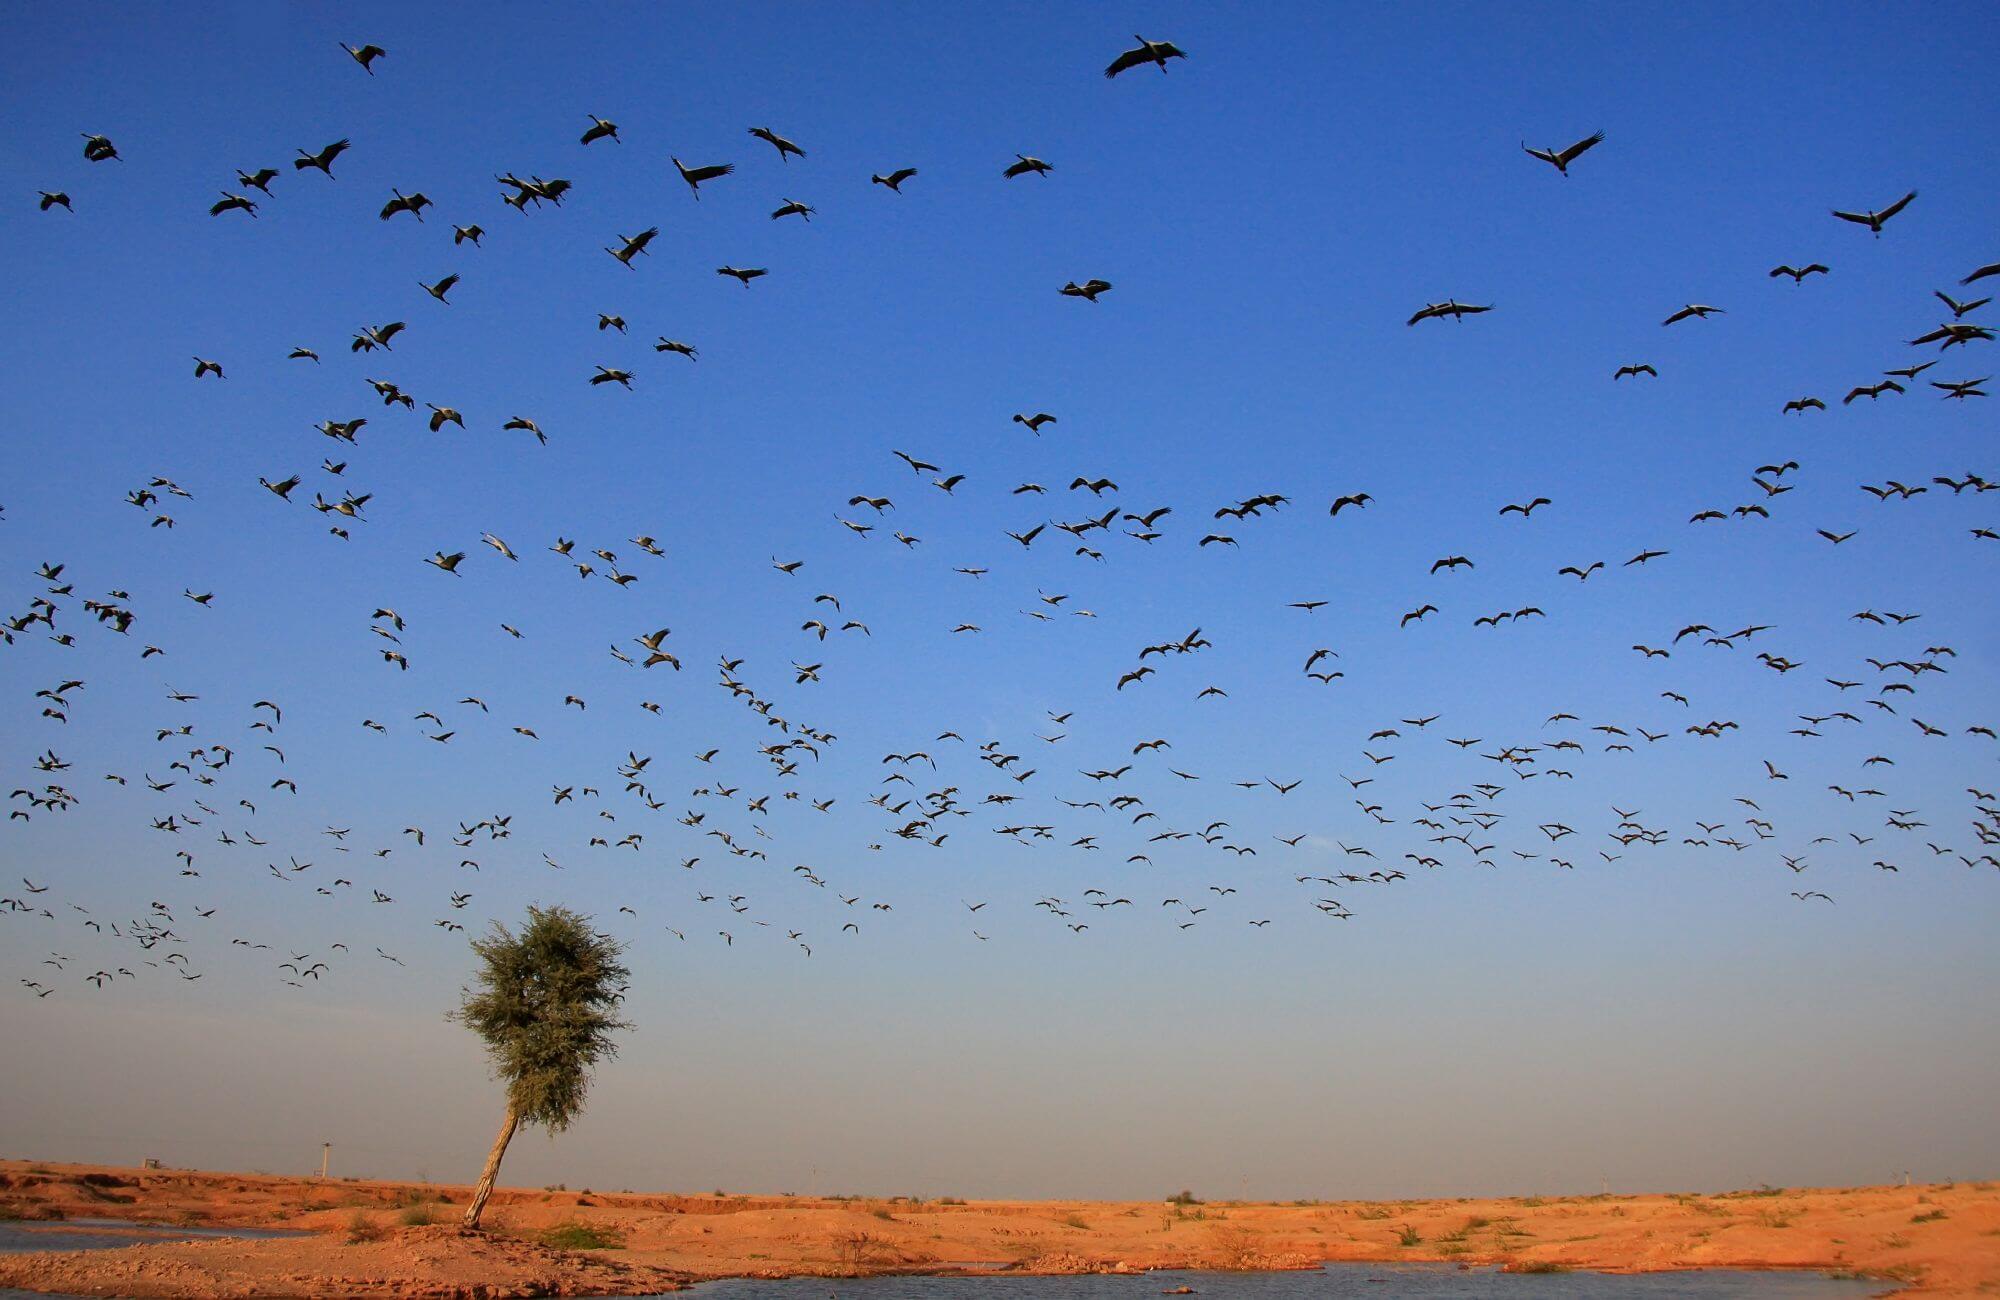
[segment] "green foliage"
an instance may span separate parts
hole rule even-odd
[[[574,1220],[553,1226],[541,1232],[539,1239],[545,1246],[566,1250],[600,1250],[623,1249],[625,1244],[623,1235],[613,1228]]]
[[[434,1214],[430,1204],[413,1204],[404,1209],[399,1217],[399,1222],[404,1226],[425,1226],[434,1223]]]
[[[1410,1225],[1406,1224],[1401,1227],[1398,1239],[1398,1244],[1403,1247],[1413,1247],[1421,1244],[1423,1240],[1422,1236]]]
[[[628,977],[619,942],[593,932],[587,917],[567,908],[529,906],[527,923],[514,933],[496,921],[488,935],[471,943],[481,962],[474,988],[466,989],[454,1017],[483,1038],[495,1075],[506,1084],[510,1106],[523,1124],[539,1124],[553,1132],[564,1129],[581,1113],[593,1066],[617,1053],[612,1033],[630,1026],[615,1013],[620,986]]]
[[[1194,1196],[1191,1190],[1185,1188],[1166,1198],[1167,1203],[1182,1206],[1190,1206],[1203,1204],[1200,1200]]]

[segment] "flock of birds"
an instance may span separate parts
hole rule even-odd
[[[1923,696],[1959,655],[1921,610],[1857,610],[1884,648],[1859,662],[1817,662],[1770,624],[1661,626],[1630,644],[1635,669],[1679,667],[1701,652],[1737,652],[1799,708],[1782,734],[1803,743],[1866,729],[1872,753],[1853,770],[1809,771],[1810,753],[1760,728],[1762,753],[1709,817],[1678,826],[1646,813],[1643,800],[1559,816],[1517,815],[1524,793],[1573,780],[1580,764],[1663,744],[1730,744],[1725,771],[1757,724],[1708,714],[1693,682],[1648,677],[1653,727],[1555,710],[1531,736],[1471,734],[1435,712],[1382,718],[1340,762],[1339,785],[1206,770],[1167,734],[1135,736],[1116,752],[1070,759],[1067,728],[1098,692],[1169,691],[1165,731],[1178,710],[1225,707],[1230,690],[1192,667],[1223,633],[1196,627],[1135,647],[1128,667],[1013,735],[949,729],[843,766],[846,744],[813,714],[812,688],[833,672],[864,671],[870,624],[835,591],[816,591],[805,559],[771,557],[773,600],[797,604],[799,637],[788,654],[722,653],[712,665],[686,663],[672,628],[627,625],[609,655],[643,680],[701,673],[740,710],[739,735],[696,739],[675,733],[660,701],[638,703],[669,738],[616,740],[623,757],[603,770],[551,775],[546,799],[585,823],[528,859],[561,870],[595,854],[685,882],[686,904],[654,937],[731,947],[751,935],[783,936],[803,957],[886,924],[896,902],[851,883],[866,873],[788,860],[779,826],[786,815],[866,818],[855,860],[898,842],[955,857],[997,840],[1069,851],[1076,886],[1030,900],[963,899],[966,931],[984,943],[989,912],[1015,908],[1080,937],[1131,911],[1153,913],[1178,932],[1219,923],[1262,930],[1274,917],[1241,906],[1255,867],[1275,860],[1286,905],[1317,923],[1352,919],[1367,891],[1407,886],[1447,867],[1589,869],[1652,849],[1734,855],[1789,872],[1798,904],[1823,908],[1837,898],[1805,873],[1840,864],[1893,873],[1930,865],[2000,869],[2000,783],[1978,774],[1950,810],[1943,792],[1899,786],[1896,764],[1915,745],[1996,743],[1992,724],[1938,713]],[[336,977],[356,956],[401,965],[404,958],[358,933],[318,951],[230,922],[230,895],[259,879],[280,890],[356,904],[341,924],[366,924],[373,908],[414,908],[446,935],[466,930],[484,869],[516,862],[514,810],[392,828],[329,824],[307,839],[265,829],[274,805],[300,794],[287,755],[314,738],[287,734],[285,700],[214,700],[166,686],[144,738],[150,757],[114,768],[67,753],[63,729],[91,700],[91,680],[62,666],[85,643],[114,643],[140,674],[174,664],[177,647],[147,640],[151,609],[118,581],[45,559],[0,625],[9,678],[29,678],[45,734],[10,736],[12,827],[91,818],[106,786],[139,795],[160,855],[157,897],[113,917],[69,899],[88,873],[81,860],[30,869],[0,900],[22,992],[34,998],[155,978],[197,982],[224,947],[242,949],[281,984],[304,990]],[[1127,501],[1108,475],[1011,486],[1010,502],[1085,501],[1075,512],[1035,506],[990,543],[1008,560],[1060,548],[1073,560],[1107,564],[1115,547],[1230,548],[1281,513],[1321,510],[1334,530],[1386,505],[1362,487],[1315,501],[1272,490],[1200,508],[1197,527],[1175,531],[1191,507]],[[273,510],[311,508],[336,540],[366,526],[376,492],[355,482],[384,418],[466,430],[461,410],[356,374],[369,413],[318,424],[330,450],[317,470],[258,477]],[[1883,341],[1893,364],[1857,380],[1837,404],[1910,399],[1925,388],[1956,404],[1985,396],[1988,377],[1945,369],[1995,337],[1979,316],[1990,300],[1934,292],[1948,317],[1915,338]],[[894,480],[836,494],[838,528],[855,540],[914,550],[904,491],[952,498],[969,480],[941,455],[892,449],[881,463]],[[207,209],[213,219],[251,221],[290,184],[326,184],[357,145],[344,137],[237,175]],[[354,718],[355,727],[444,747],[471,731],[536,743],[543,718],[498,723],[486,699],[440,688],[439,702],[407,719]],[[632,589],[667,552],[653,535],[596,546],[560,536],[536,552],[590,580]],[[1750,467],[1740,499],[1699,511],[1681,527],[1724,527],[1785,512],[1802,466],[1787,458]],[[1874,833],[1819,834],[1766,813],[1767,788],[1822,784],[1825,798],[1881,814]],[[292,347],[287,364],[392,363],[409,319],[363,322],[339,348]],[[2000,490],[2000,480],[1941,466],[1927,478],[1860,485],[1877,506]],[[483,567],[533,563],[497,532],[426,557],[427,581],[464,582]],[[1429,750],[1461,764],[1440,788],[1407,802],[1376,796],[1377,774],[1402,755]],[[124,492],[149,529],[173,530],[200,493],[163,473]],[[1555,574],[1580,589],[1673,557],[1673,541],[1629,555],[1579,555]],[[1217,878],[1198,893],[1144,888],[1156,851],[1207,853]],[[415,673],[406,616],[384,602],[365,621],[386,672]],[[571,181],[508,171],[496,176],[500,199],[521,214],[565,203]],[[770,174],[805,184],[810,152],[775,129],[750,127]],[[1183,50],[1142,36],[1103,70],[1106,77],[1168,72]],[[1497,307],[1448,298],[1416,307],[1406,324],[1474,328]],[[1310,644],[1293,670],[1320,689],[1351,685],[1339,649]],[[739,179],[734,164],[670,160],[690,199]],[[1605,140],[1601,131],[1561,148],[1521,148],[1567,180]],[[1878,209],[1831,212],[1882,239],[1919,196],[1913,191]],[[1561,504],[1542,495],[1497,505],[1507,527],[1544,528]],[[1063,592],[1040,589],[1022,616],[1041,623],[1095,615]],[[427,227],[432,197],[393,188],[376,215]],[[637,273],[661,231],[613,234],[604,252]],[[1478,636],[1549,612],[1524,602],[1463,618]],[[996,169],[1007,182],[1056,184],[1048,161],[1024,153]],[[919,166],[895,165],[868,179],[905,202],[924,184]],[[1406,634],[1446,615],[1438,597],[1383,616]],[[49,219],[87,220],[91,208],[57,187],[37,200]],[[1170,821],[1147,792],[1170,783],[1179,807],[1206,800],[1213,815]],[[1456,551],[1436,558],[1425,578],[1439,591],[1479,560]],[[84,132],[83,158],[95,169],[124,158],[111,135]],[[487,232],[471,213],[450,224],[451,246],[475,256]],[[1054,286],[1062,296],[1100,305],[1115,286],[1095,276]],[[621,144],[618,123],[591,113],[579,148]],[[192,382],[226,383],[236,358],[194,356]],[[553,433],[524,413],[487,423],[547,445]],[[341,46],[367,77],[393,65],[381,46]],[[1724,308],[1690,301],[1661,324],[1696,329]],[[1011,417],[1035,438],[1060,434],[1058,415],[1036,410]],[[1659,382],[1659,368],[1642,359],[1617,366],[1606,382]],[[980,585],[1002,560],[952,565],[949,582]],[[784,196],[768,216],[811,224],[815,207]],[[1799,286],[1830,271],[1818,261],[1768,271]],[[460,274],[420,283],[427,300],[449,307]],[[1827,399],[1806,393],[1783,403],[1785,416],[1827,412]],[[631,370],[599,365],[586,383],[632,388]],[[752,291],[767,268],[724,265],[714,271]],[[405,862],[442,849],[449,885]],[[655,351],[695,364],[697,346],[661,335]],[[185,586],[180,596],[202,607],[233,594]],[[1829,547],[1847,546],[1860,530],[1815,529]],[[595,720],[586,697],[567,694],[560,711]],[[1967,269],[1963,287],[2000,277],[1997,263]],[[594,330],[624,336],[625,317],[605,310]],[[1289,605],[1308,621],[1330,602],[1308,596]],[[816,897],[838,924],[798,919]],[[1279,819],[1281,833],[1251,834],[1239,822]],[[2000,531],[1978,526],[1964,544],[2000,542]],[[859,767],[861,789],[836,784],[842,767]],[[640,923],[627,902],[605,924]],[[1356,829],[1323,830],[1338,813]]]

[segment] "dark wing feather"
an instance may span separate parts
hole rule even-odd
[[[1152,61],[1146,48],[1141,47],[1123,52],[1107,67],[1104,74],[1107,79],[1114,78],[1120,73],[1140,64]]]
[[[1885,221],[1903,210],[1917,196],[1917,192],[1913,190],[1877,214],[1877,221]]]
[[[1558,157],[1559,161],[1565,165],[1604,140],[1605,136],[1601,130],[1592,135],[1576,142],[1563,151]]]

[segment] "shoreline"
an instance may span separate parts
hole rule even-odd
[[[1313,1270],[1325,1263],[1438,1263],[1509,1271],[1639,1273],[1711,1269],[1826,1273],[1881,1281],[1886,1292],[1937,1297],[2000,1296],[2000,1182],[1836,1189],[1761,1189],[1726,1193],[1287,1203],[1218,1203],[938,1200],[496,1189],[481,1233],[457,1228],[468,1189],[446,1185],[0,1160],[0,1216],[56,1227],[75,1218],[108,1218],[169,1228],[290,1229],[306,1235],[271,1238],[211,1238],[93,1250],[0,1255],[0,1286],[61,1293],[158,1297],[401,1295],[436,1297],[639,1294],[729,1278],[916,1276],[978,1277]]]

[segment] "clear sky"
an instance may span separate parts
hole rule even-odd
[[[73,810],[9,803],[0,918],[0,1152],[302,1171],[331,1139],[341,1171],[470,1179],[500,1111],[475,1043],[441,1018],[469,970],[468,934],[535,901],[573,903],[632,945],[631,1035],[571,1134],[516,1143],[503,1182],[948,1195],[1405,1195],[1849,1182],[1994,1173],[1998,871],[1979,857],[2000,746],[1965,728],[1996,724],[1995,497],[1930,481],[1999,472],[1989,402],[1944,400],[1927,384],[1993,373],[1995,345],[1911,348],[1970,270],[2000,258],[1991,6],[783,6],[439,9],[365,4],[8,8],[0,241],[9,254],[0,614],[58,607],[0,649],[0,756],[9,789],[68,788]],[[1167,72],[1100,73],[1137,31],[1187,51]],[[1044,531],[1027,551],[1005,535],[1116,506],[1158,530]],[[561,206],[503,207],[496,174],[570,178]],[[1464,843],[1432,841],[1456,793],[1506,819]],[[1141,651],[1198,629],[1211,644],[1117,690]],[[263,165],[280,169],[253,217],[206,207]],[[804,728],[834,734],[785,776],[758,750]],[[1906,394],[1841,404],[1849,388],[1935,358]],[[1881,236],[1831,217],[1915,191]],[[1523,153],[1606,132],[1566,177]],[[718,685],[721,659],[791,727],[784,734]],[[683,670],[620,663],[661,626]],[[949,786],[958,809],[910,840],[893,833]],[[1492,312],[1405,327],[1410,312],[1452,296]],[[661,234],[628,271],[601,250],[651,225]],[[392,189],[429,196],[425,220],[376,218]],[[355,521],[312,511],[312,495],[373,494]],[[404,320],[390,352],[351,353],[357,329]],[[175,937],[141,950],[129,929],[158,903]],[[288,160],[349,137],[331,180]],[[731,162],[695,199],[671,168]],[[125,637],[91,619],[86,598],[136,613]],[[623,143],[578,144],[591,112],[617,121]],[[1266,492],[1289,500],[1241,521],[1213,511]],[[1858,488],[1894,478],[1929,492],[1883,503]],[[121,161],[86,162],[80,133],[111,136]],[[424,402],[462,410],[466,428],[426,429]],[[1718,647],[1686,625],[1772,630]],[[1093,276],[1114,284],[1094,305],[1055,291]],[[126,504],[155,475],[193,495]],[[365,380],[397,383],[417,410],[385,407]],[[1546,617],[1475,628],[1474,617],[1531,606]],[[633,390],[585,382],[600,364],[631,371]],[[367,416],[352,447],[314,427]],[[168,766],[220,743],[228,767]],[[388,50],[366,74],[336,42]],[[654,809],[617,772],[637,756]],[[1003,180],[1017,153],[1054,171]],[[329,966],[290,988],[292,955]],[[783,162],[753,125],[806,149]],[[446,307],[417,287],[458,273]],[[1771,517],[1687,520],[1758,503]],[[1687,302],[1724,314],[1660,326]],[[910,165],[900,196],[867,178]],[[257,485],[301,475],[289,505]],[[769,268],[746,289],[716,266]]]

